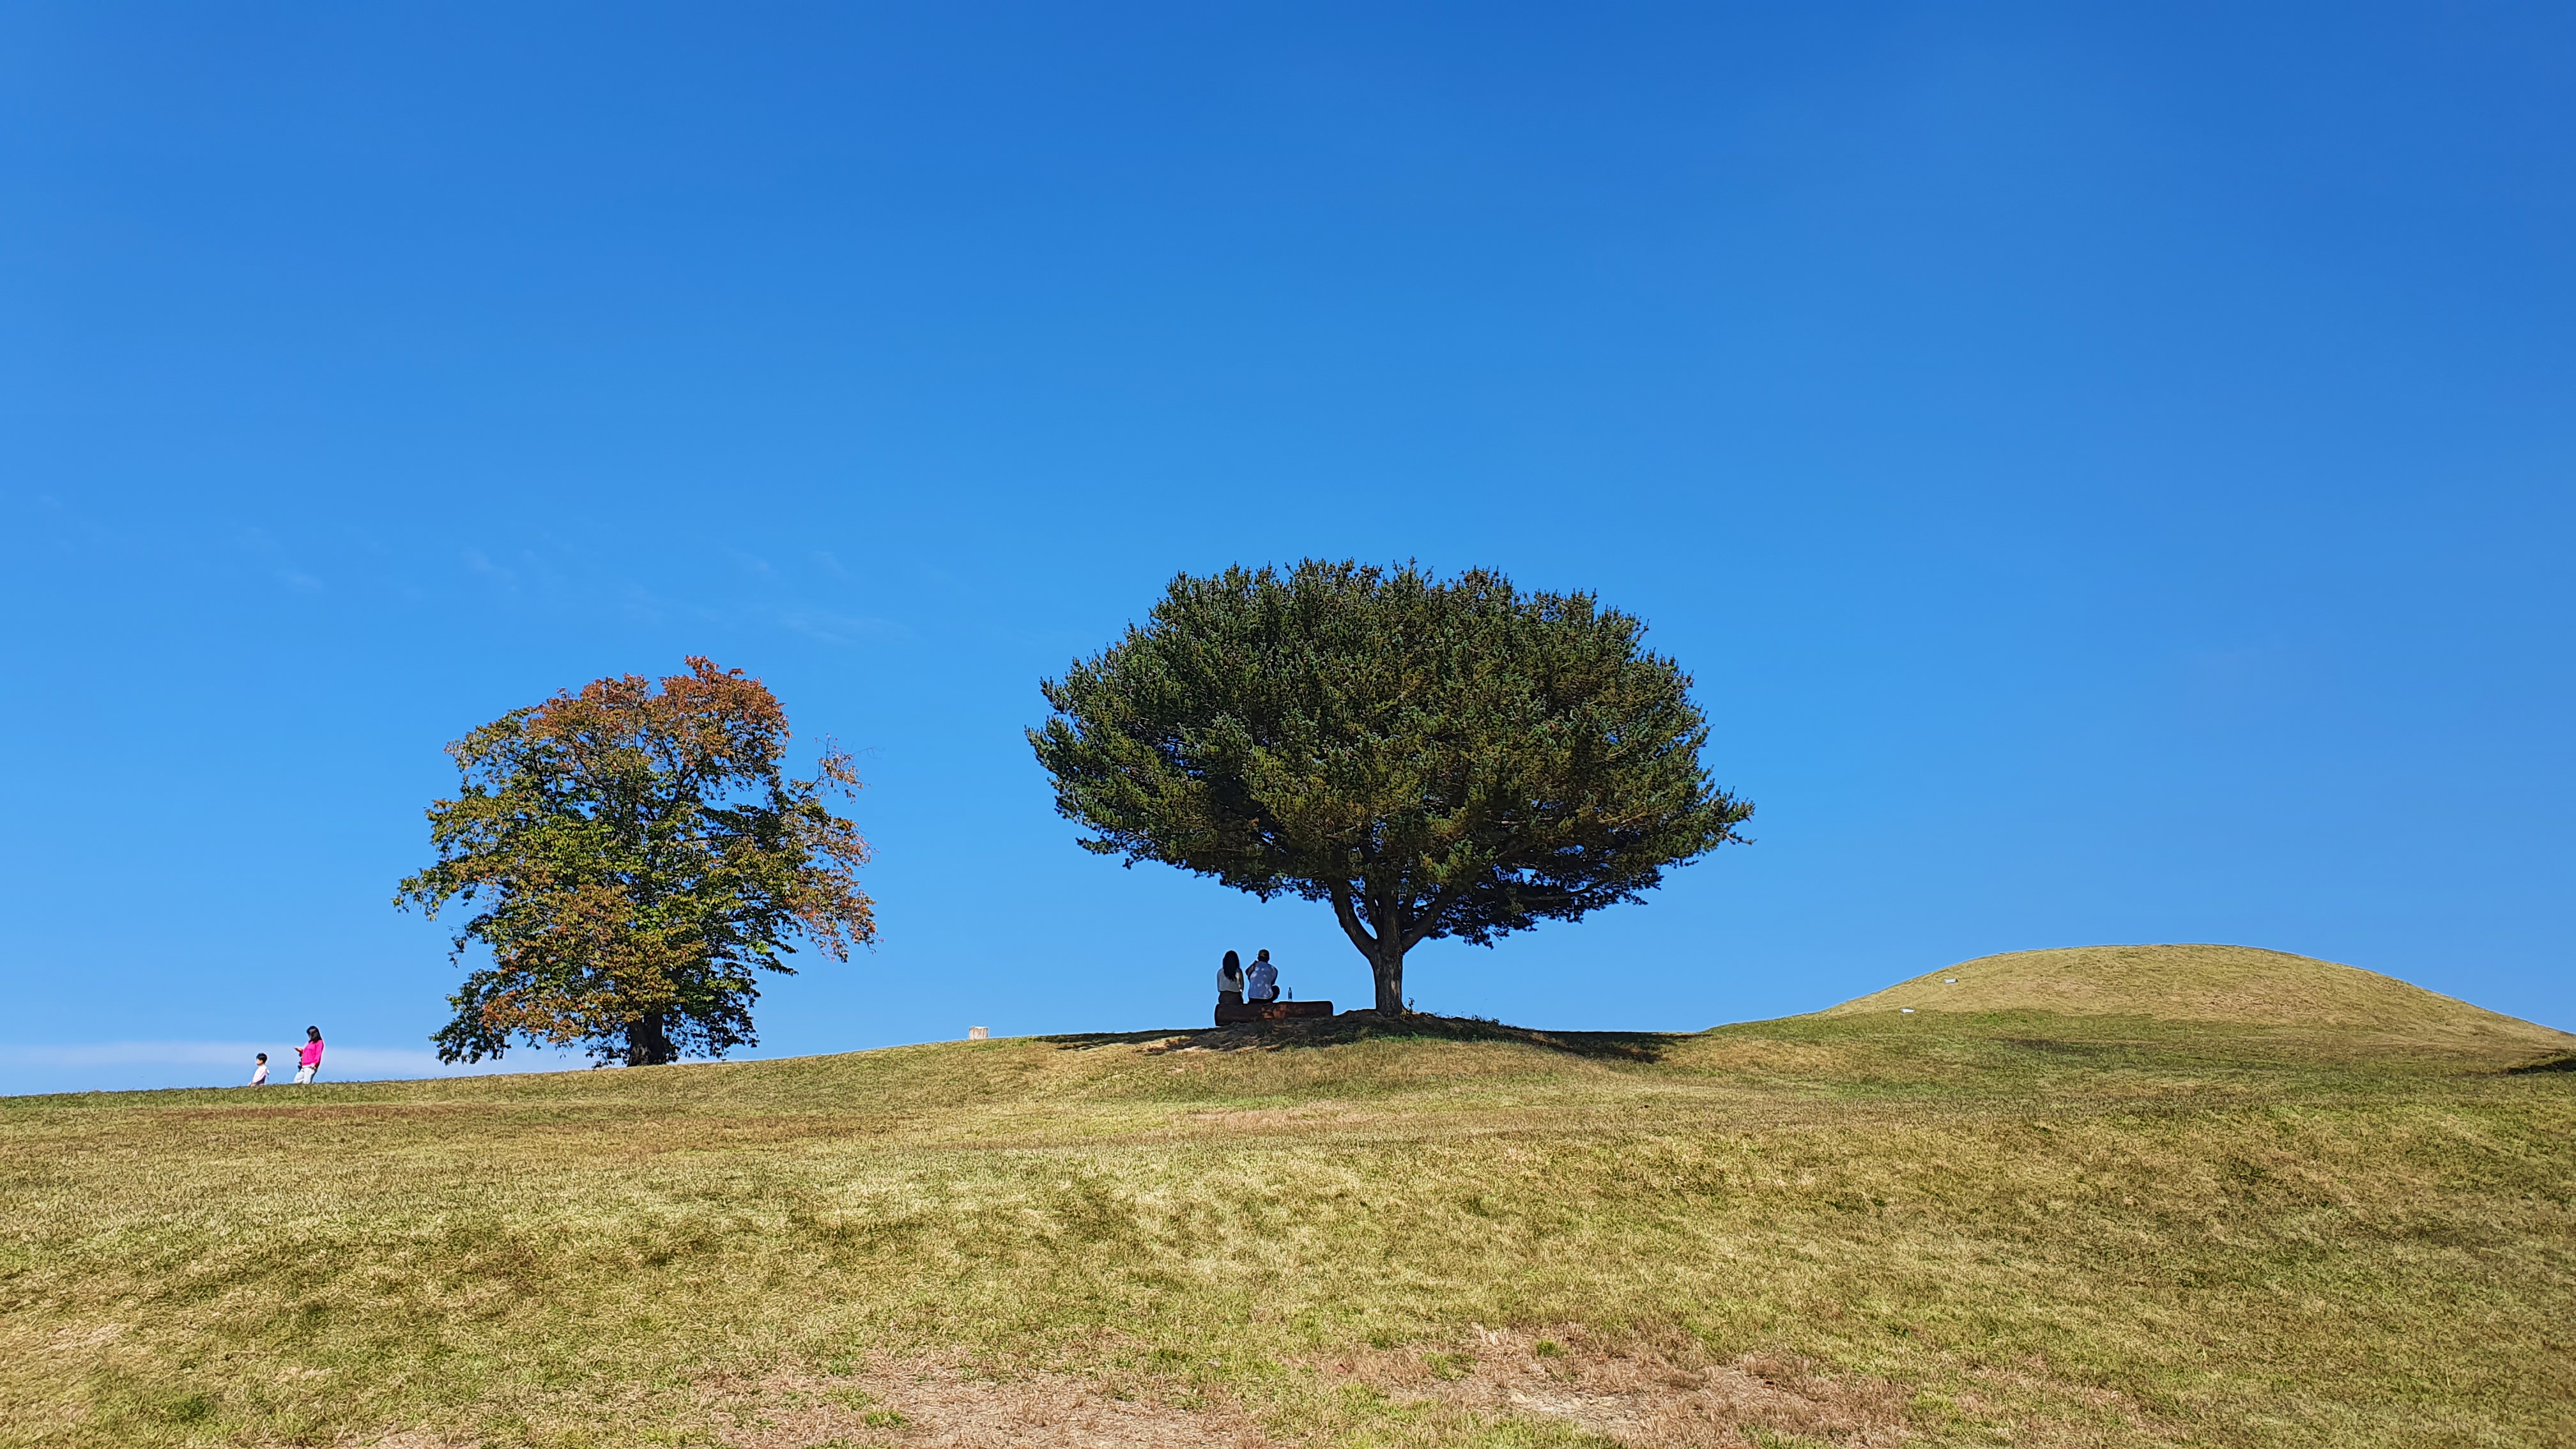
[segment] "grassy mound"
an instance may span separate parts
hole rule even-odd
[[[1990,1014],[2020,1012],[2075,1016],[2140,1017],[2169,1022],[2223,1023],[2331,1031],[2378,1043],[2449,1049],[2546,1052],[2576,1048],[2576,1036],[2481,1008],[2377,973],[2309,957],[2239,946],[2193,944],[2101,946],[2006,953],[1970,960],[1829,1008],[1823,1015],[1842,1016],[1900,1011]]]
[[[2348,1029],[2258,1036],[2140,1013],[1986,1013],[1842,1012],[1684,1035],[1544,1032],[1437,1018],[1369,1016],[1307,1027],[992,1040],[783,1061],[445,1081],[0,1099],[0,1446],[731,1446],[748,1449],[1019,1445],[1682,1446],[2575,1444],[2576,1072],[2509,1072],[2532,1055],[2519,1043],[2414,1054],[2355,1049]]]

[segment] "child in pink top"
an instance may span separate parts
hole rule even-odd
[[[299,1064],[294,1080],[296,1085],[308,1084],[314,1080],[322,1060],[324,1042],[317,1026],[307,1026],[308,1039],[299,1050],[298,1058]]]
[[[267,1084],[269,1069],[269,1058],[267,1053],[263,1052],[256,1055],[254,1071],[249,1083],[254,1086]]]

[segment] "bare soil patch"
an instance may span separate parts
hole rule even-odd
[[[782,1376],[755,1384],[715,1385],[719,1417],[735,1421],[718,1432],[729,1449],[1093,1449],[1269,1449],[1275,1442],[1235,1404],[1205,1398],[1178,1385],[1040,1371],[994,1375],[962,1362],[916,1358],[870,1362],[838,1376]]]
[[[1479,1330],[1462,1344],[1359,1351],[1303,1366],[1327,1380],[1364,1385],[1400,1402],[1427,1405],[1452,1428],[1512,1419],[1557,1421],[1634,1449],[1747,1449],[1785,1437],[1866,1449],[1909,1441],[1906,1389],[1880,1379],[1829,1376],[1794,1354],[1755,1354],[1715,1363],[1685,1344],[1672,1348],[1594,1345],[1579,1327],[1547,1333]],[[1038,1371],[997,1373],[962,1360],[917,1357],[869,1362],[840,1375],[799,1374],[707,1385],[722,1441],[731,1449],[1193,1449],[1280,1449],[1241,1405],[1169,1376],[1113,1370],[1090,1374]]]
[[[1690,1345],[1601,1347],[1591,1344],[1580,1328],[1550,1333],[1481,1329],[1455,1350],[1374,1350],[1321,1365],[1329,1372],[1357,1379],[1397,1397],[1428,1399],[1490,1415],[1519,1415],[1561,1420],[1634,1449],[1676,1449],[1760,1444],[1759,1435],[1789,1435],[1863,1449],[1901,1444],[1913,1436],[1907,1421],[1908,1391],[1883,1379],[1826,1376],[1793,1354],[1756,1354],[1716,1363]]]

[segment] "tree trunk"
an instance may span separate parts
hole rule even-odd
[[[1401,926],[1392,889],[1382,888],[1363,900],[1378,928],[1372,933],[1359,917],[1350,887],[1336,882],[1330,889],[1337,918],[1351,942],[1371,964],[1375,990],[1375,1009],[1382,1012],[1401,1012],[1407,1010],[1403,989],[1403,959],[1409,943]]]
[[[1403,990],[1403,966],[1404,952],[1400,943],[1381,939],[1371,960],[1375,987],[1375,1006],[1378,1011],[1392,1013],[1407,1010]]]
[[[627,1030],[627,1066],[638,1066],[668,1064],[676,1055],[664,1029],[663,1016],[656,1011],[629,1023]]]

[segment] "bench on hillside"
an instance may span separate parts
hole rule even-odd
[[[1215,1007],[1215,1024],[1219,1026],[1295,1019],[1328,1018],[1333,1015],[1333,1004],[1329,1001],[1283,1001],[1250,1002],[1242,1005],[1222,1004]]]

